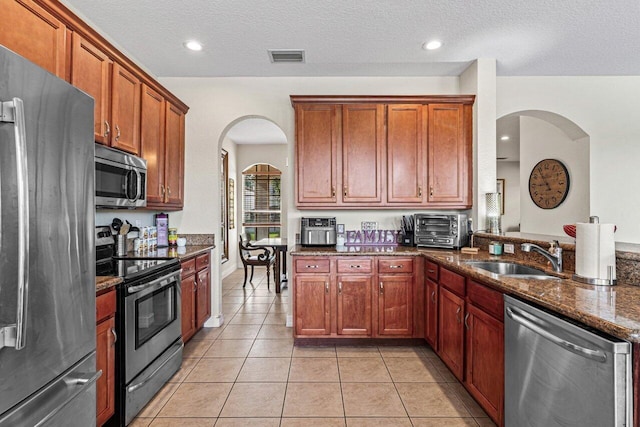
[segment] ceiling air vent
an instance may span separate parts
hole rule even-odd
[[[269,49],[268,51],[270,59],[272,63],[304,63],[305,59],[304,50],[299,49],[297,50],[293,50],[289,49],[285,50],[275,49]]]

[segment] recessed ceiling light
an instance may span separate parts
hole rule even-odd
[[[511,138],[507,135],[505,135],[501,137],[500,140],[505,141],[507,141]]]
[[[423,44],[423,49],[428,50],[434,50],[438,49],[442,46],[442,42],[437,40],[433,40]]]
[[[200,51],[203,49],[202,44],[197,41],[193,40],[189,40],[184,43],[184,46],[188,49],[194,51]]]

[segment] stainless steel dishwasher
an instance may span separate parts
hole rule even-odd
[[[524,302],[505,295],[505,427],[538,427],[569,426],[590,427],[615,427],[632,425],[632,398],[631,347],[629,343],[563,319]]]

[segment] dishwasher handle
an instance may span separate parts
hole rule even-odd
[[[518,312],[518,310],[512,307],[506,307],[506,312],[509,318],[533,331],[557,345],[565,348],[573,353],[604,364],[607,360],[606,353],[600,350],[592,350],[566,340],[555,335],[527,319]],[[531,316],[531,313],[527,313]]]

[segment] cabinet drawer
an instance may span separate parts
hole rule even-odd
[[[441,268],[439,274],[440,277],[439,282],[440,285],[444,286],[459,296],[464,297],[465,295],[465,279],[464,277],[445,268]]]
[[[337,273],[371,273],[373,269],[373,261],[371,258],[351,257],[347,259],[338,259],[337,264]]]
[[[199,271],[207,267],[210,263],[210,256],[209,254],[205,254],[197,257],[195,261],[195,267],[197,271]]]
[[[439,265],[430,261],[425,261],[425,273],[427,277],[435,282],[439,281],[438,280],[439,272]]]
[[[196,260],[197,259],[194,258],[187,260],[181,262],[182,274],[182,278],[184,278],[190,275],[195,273],[196,269]]]
[[[500,292],[487,287],[472,280],[468,280],[467,287],[467,294],[469,301],[500,321],[504,321],[503,302],[503,294]]]
[[[330,259],[319,259],[315,258],[313,259],[295,259],[295,271],[298,273],[330,273]]]
[[[409,258],[401,258],[397,259],[391,259],[379,260],[378,265],[378,273],[413,273],[413,268],[414,260]]]
[[[114,314],[116,310],[116,293],[115,289],[108,292],[100,295],[96,297],[96,323]]]

